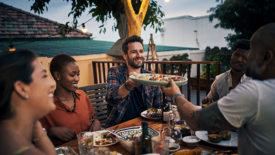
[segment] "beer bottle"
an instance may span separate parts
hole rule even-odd
[[[142,130],[141,145],[141,154],[145,154],[152,153],[152,144],[151,135],[149,135],[148,130],[148,123],[146,122],[142,122]]]

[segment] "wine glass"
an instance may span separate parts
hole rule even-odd
[[[168,128],[170,129],[169,133],[170,131],[170,137],[177,143],[179,143],[181,141],[182,137],[182,135],[180,129],[176,128],[175,127],[175,115],[174,113],[170,113],[169,115],[168,124]]]
[[[171,112],[168,117],[168,128],[173,129],[175,126],[175,120],[174,122],[175,115]]]
[[[171,134],[171,138],[175,140],[176,143],[179,143],[181,141],[182,137],[181,131],[176,129],[173,129]]]

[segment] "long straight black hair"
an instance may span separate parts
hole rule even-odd
[[[8,119],[13,117],[15,114],[12,107],[10,102],[11,100],[11,96],[14,89],[14,83],[17,81],[22,81],[23,83],[30,84],[32,81],[31,75],[32,75],[34,69],[32,65],[32,62],[36,59],[36,55],[32,52],[27,50],[17,50],[19,51],[11,52],[1,52],[0,55],[0,108],[0,121]]]

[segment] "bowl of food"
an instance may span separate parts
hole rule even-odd
[[[142,133],[142,130],[141,126],[135,126],[133,127],[123,128],[116,131],[114,132],[118,135],[117,137],[122,146],[129,152],[132,153],[134,152],[134,143],[135,139],[141,138],[140,137]],[[159,132],[149,127],[148,130],[149,135],[151,135],[153,141],[154,140],[159,140],[160,134]]]

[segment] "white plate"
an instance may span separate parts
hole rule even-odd
[[[190,144],[198,143],[200,140],[198,137],[194,136],[185,136],[184,138],[183,136],[183,140],[182,138],[183,142]]]
[[[154,120],[161,120],[163,118],[161,117],[152,118],[147,116],[148,111],[146,110],[142,112],[141,113],[140,115],[145,118],[147,119]]]
[[[198,138],[208,143],[215,145],[226,147],[237,147],[238,145],[238,136],[236,132],[232,132],[231,130],[231,138],[228,140],[223,140],[217,143],[212,142],[208,140],[208,132],[206,131],[196,131],[195,134]]]
[[[165,81],[156,81],[141,79],[136,78],[138,77],[151,75],[153,74],[147,73],[143,73],[141,74],[135,75],[131,75],[130,78],[137,83],[142,84],[150,85],[161,86],[168,86],[169,84],[169,82]],[[187,80],[188,82],[187,78],[183,78],[185,79],[182,81],[175,81],[175,83],[179,86],[187,84]],[[167,76],[173,76],[171,75],[164,75]],[[179,75],[178,77],[180,77]]]
[[[106,130],[103,130],[99,131],[93,132],[93,142],[94,146],[100,147],[103,146],[108,146],[116,144],[118,141],[115,137],[115,141],[113,143],[101,145],[96,144],[95,141],[101,140],[104,139],[101,135],[103,133],[108,132],[110,132]]]

